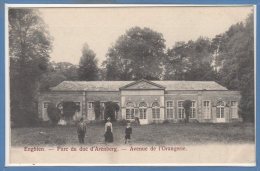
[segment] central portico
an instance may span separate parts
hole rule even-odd
[[[120,88],[121,96],[121,105],[122,117],[126,119],[127,120],[134,120],[136,117],[139,118],[140,124],[147,124],[153,122],[162,122],[164,119],[164,95],[165,87],[162,86],[152,82],[145,80],[139,80],[141,81],[134,82]]]

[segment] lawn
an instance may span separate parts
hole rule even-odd
[[[133,126],[133,132],[131,144],[150,144],[159,145],[196,144],[223,143],[254,143],[254,125],[250,123],[237,123],[223,124],[201,123],[190,123],[186,124],[182,123],[168,123],[166,124],[156,124],[137,126]],[[76,129],[74,126],[58,126],[56,127],[42,127],[12,128],[11,133],[11,142],[12,146],[39,145],[69,145],[78,144]],[[87,136],[85,139],[85,145],[104,144],[104,124],[88,124],[87,129]],[[114,143],[117,145],[124,144],[124,129],[125,127],[117,123],[113,123]]]

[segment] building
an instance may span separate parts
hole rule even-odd
[[[38,102],[39,116],[42,120],[48,120],[47,109],[48,103],[51,102],[58,106],[65,101],[71,101],[76,103],[80,110],[75,115],[74,119],[83,117],[87,120],[95,120],[94,105],[93,105],[95,101],[100,101],[102,106],[104,107],[104,103],[110,101],[116,102],[120,107],[119,111],[116,115],[116,119],[119,120],[125,119],[130,121],[138,117],[141,124],[146,124],[156,122],[162,122],[166,120],[177,122],[185,119],[184,109],[182,106],[183,101],[191,99],[192,103],[190,121],[203,122],[211,122],[215,123],[220,122],[226,122],[241,121],[241,118],[238,114],[238,106],[240,98],[240,93],[237,91],[231,91],[213,81],[153,81],[141,80],[139,81],[64,81],[55,87],[51,88],[50,92],[40,93]],[[102,112],[101,119],[104,119],[104,112]]]

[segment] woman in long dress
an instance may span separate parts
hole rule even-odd
[[[105,136],[104,134],[105,138],[105,142],[113,142],[113,132],[112,123],[110,122],[110,118],[107,118],[107,121],[105,125]]]

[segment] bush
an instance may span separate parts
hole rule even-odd
[[[169,120],[165,120],[164,119],[163,124],[169,124],[171,122]]]
[[[124,119],[119,121],[118,120],[119,125],[121,125],[126,126],[129,121],[128,121]]]
[[[62,103],[63,107],[63,113],[66,119],[67,117],[69,121],[70,120],[71,120],[75,113],[77,109],[77,104],[76,106],[75,102],[69,101],[65,101]]]
[[[47,111],[49,119],[53,122],[52,123],[56,125],[60,119],[61,115],[61,112],[53,103],[49,103],[48,106]]]
[[[111,121],[115,121],[115,112],[118,112],[119,110],[119,105],[117,103],[110,101],[109,101],[105,103],[105,121],[109,116],[111,119]]]
[[[37,126],[37,114],[38,112],[36,107],[35,104],[31,103],[24,104],[22,105],[18,103],[19,104],[15,104],[11,103],[11,126],[14,127],[32,126]]]

